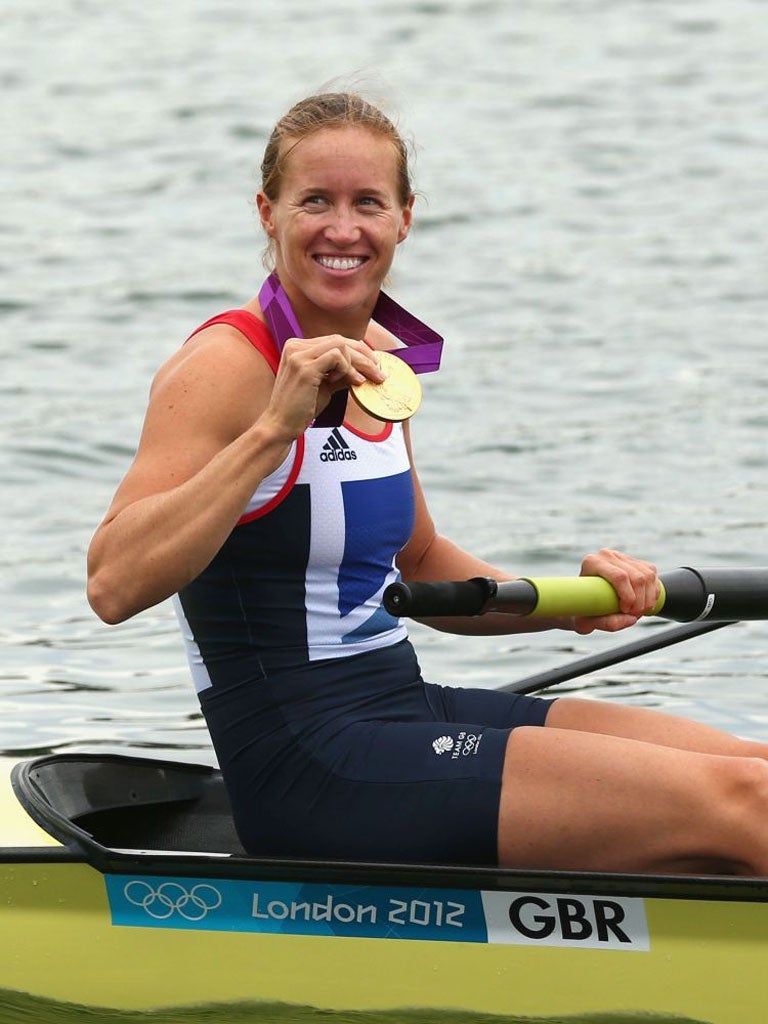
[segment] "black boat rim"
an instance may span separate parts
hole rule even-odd
[[[146,874],[165,876],[289,880],[328,884],[341,881],[351,884],[515,891],[543,891],[589,895],[768,902],[768,879],[719,876],[663,875],[512,868],[458,864],[423,864],[248,856],[236,839],[220,770],[206,765],[117,754],[49,754],[15,765],[12,771],[12,785],[17,798],[32,819],[64,846],[6,851],[5,861],[74,861],[88,864],[104,874]],[[225,829],[213,834],[234,841],[227,850],[201,850],[183,846],[191,834],[204,832],[200,819],[206,818]],[[141,835],[139,848],[123,845],[124,829],[132,824],[118,821],[124,815],[135,821],[149,813],[155,822],[166,822],[165,834]],[[79,791],[72,783],[79,776],[82,781]],[[64,785],[68,788],[63,803],[59,800]],[[118,837],[120,846],[109,841]]]

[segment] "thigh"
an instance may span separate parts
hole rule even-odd
[[[310,736],[296,736],[291,758],[308,760],[309,771],[296,764],[290,770],[293,780],[287,795],[284,790],[279,807],[281,843],[291,834],[293,851],[314,855],[425,862],[496,864],[502,773],[510,730],[523,724],[543,725],[551,701],[484,691],[419,684],[374,707],[369,704],[343,719],[333,719]]]
[[[508,866],[559,869],[642,872],[740,871],[727,816],[727,801],[721,781],[737,762],[730,758],[692,752],[621,737],[549,727],[542,729],[517,729],[511,734],[506,753],[501,793],[498,848],[500,863]]]
[[[606,701],[595,701],[573,698],[561,698],[556,702],[547,718],[547,725],[555,728],[617,736],[690,751],[731,756],[768,758],[768,745],[741,739],[718,729],[661,711],[617,704]]]
[[[424,692],[436,719],[448,722],[468,722],[503,729],[509,729],[524,725],[543,726],[555,699],[551,699],[484,689],[424,684]]]
[[[267,758],[266,779],[257,787],[240,785],[240,781],[263,773],[263,750],[255,748],[242,754],[235,787],[238,828],[243,845],[250,853],[403,862],[495,864],[501,777],[509,730],[482,729],[470,723],[426,722],[361,722],[351,723],[319,744],[315,735],[307,746],[303,737],[292,734],[290,745],[282,745],[280,757]],[[254,760],[253,772],[242,762]]]

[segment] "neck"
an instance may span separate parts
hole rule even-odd
[[[329,310],[315,305],[299,290],[294,289],[290,280],[280,279],[304,338],[321,337],[336,334],[353,339],[362,339],[367,331],[377,296],[372,301],[369,308],[358,305]]]
[[[331,312],[319,310],[299,308],[291,302],[305,338],[322,337],[335,334],[351,339],[362,339],[367,331],[370,321],[370,314],[343,310]]]

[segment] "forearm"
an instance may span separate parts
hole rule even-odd
[[[400,566],[405,582],[453,580],[464,580],[477,576],[489,577],[500,581],[513,579],[513,576],[466,552],[447,538],[436,534],[417,560],[405,558]],[[501,635],[557,629],[574,630],[573,620],[569,618],[539,618],[501,613],[490,613],[482,616],[436,617],[418,620],[440,631],[466,635]]]
[[[96,532],[88,553],[88,598],[96,613],[108,623],[119,622],[168,598],[190,582],[210,563],[233,529],[259,482],[281,464],[290,445],[258,423],[211,458],[202,469],[176,487],[138,499],[106,518]]]

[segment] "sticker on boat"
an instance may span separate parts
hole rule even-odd
[[[538,893],[482,892],[488,943],[560,946],[575,948],[649,950],[650,946],[644,902],[641,898],[621,898],[564,894]]]
[[[650,948],[644,901],[640,898],[588,896],[567,894],[375,887],[146,876],[105,875],[105,882],[114,926],[338,936],[645,951]]]

